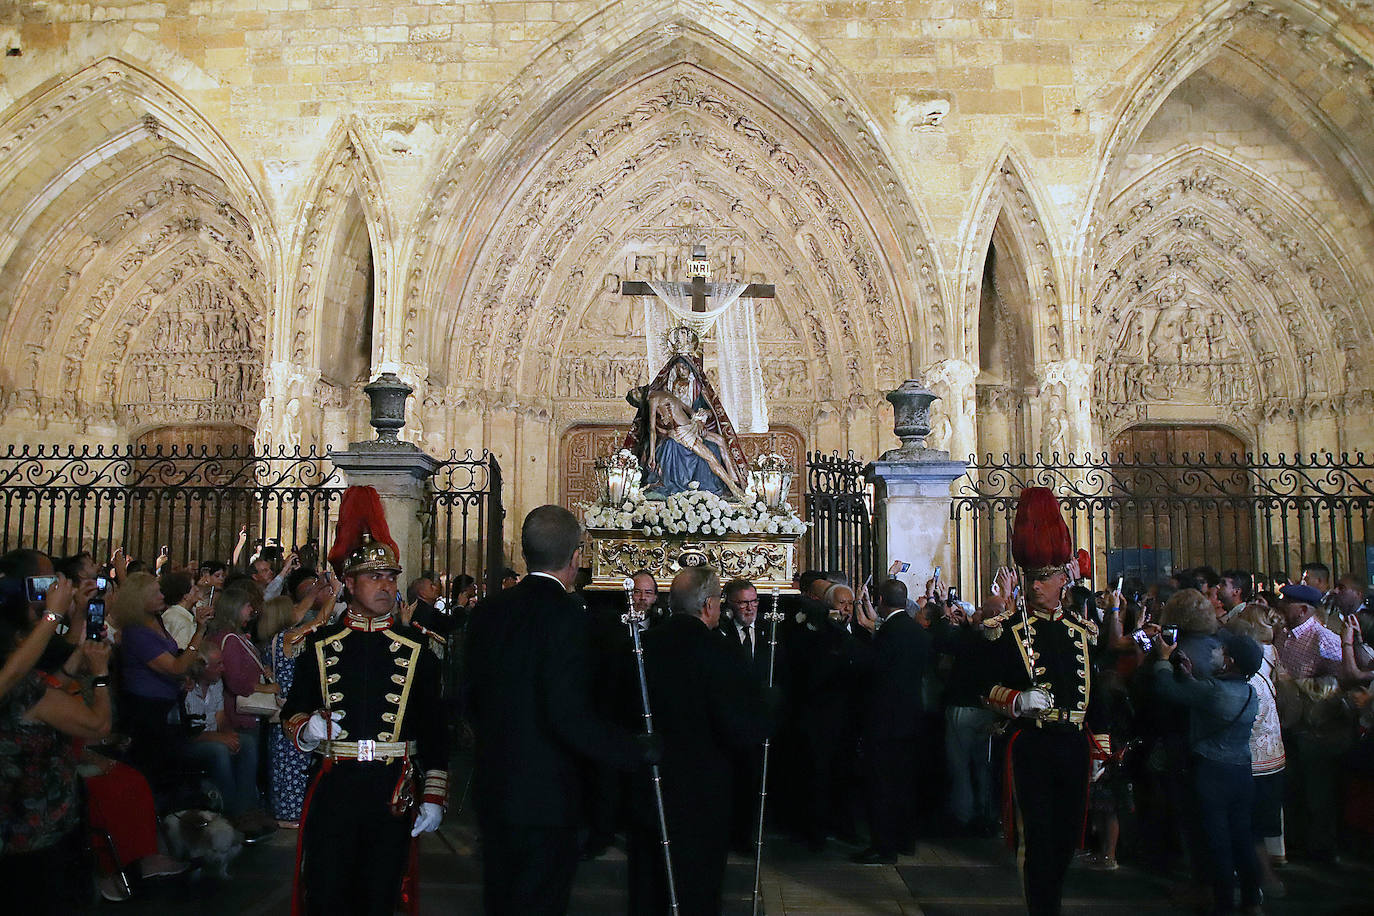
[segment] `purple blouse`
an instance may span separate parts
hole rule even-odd
[[[162,674],[150,668],[149,662],[165,652],[176,658],[180,650],[174,638],[159,624],[158,626],[140,626],[126,629],[121,636],[123,689],[131,694],[152,699],[164,699],[177,700],[180,695],[180,678]]]

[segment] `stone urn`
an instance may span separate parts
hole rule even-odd
[[[923,443],[931,431],[930,408],[939,396],[924,387],[917,380],[909,379],[897,389],[887,394],[886,399],[894,405],[894,431],[902,443],[901,447],[884,453],[879,460],[885,461],[948,459],[948,452],[926,448]]]
[[[414,389],[392,372],[385,372],[363,388],[370,398],[371,406],[370,424],[377,432],[377,442],[398,444],[398,433],[405,425],[406,401]]]

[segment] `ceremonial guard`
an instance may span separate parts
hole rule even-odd
[[[1032,916],[1059,913],[1065,874],[1083,835],[1092,759],[1105,760],[1110,744],[1097,705],[1092,702],[1091,650],[1097,639],[1097,626],[1075,614],[1062,599],[1067,584],[1078,577],[1070,534],[1053,492],[1045,488],[1026,488],[1019,499],[1012,532],[1012,554],[1023,573],[1024,591],[1012,595],[1011,578],[1002,584],[1009,602],[1004,612],[982,622],[983,634],[988,640],[986,705],[1009,718],[1007,765],[1008,838],[1017,837],[1027,909]]]
[[[328,556],[347,586],[347,611],[337,622],[321,627],[304,646],[282,714],[284,732],[302,750],[316,755],[301,820],[292,914],[354,913],[387,916],[396,910],[403,873],[413,860],[412,838],[438,828],[448,796],[446,730],[440,703],[441,666],[429,645],[433,637],[396,620],[397,578],[401,570],[376,491],[369,487],[349,487],[340,508],[336,541]]]

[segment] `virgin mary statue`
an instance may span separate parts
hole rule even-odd
[[[626,398],[636,409],[636,418],[623,446],[634,453],[645,470],[644,485],[646,492],[667,496],[687,489],[695,482],[701,490],[742,499],[745,483],[745,458],[735,431],[701,365],[699,338],[689,329],[679,327],[670,332],[669,341],[673,354],[651,384],[630,390]]]

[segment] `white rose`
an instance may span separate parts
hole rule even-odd
[[[651,530],[651,534],[655,536],[661,536],[664,532],[662,526],[655,524]]]

